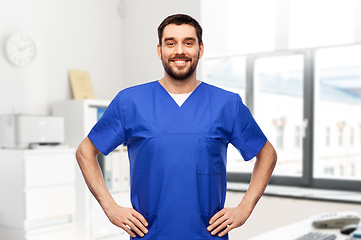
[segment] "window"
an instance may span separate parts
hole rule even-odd
[[[276,148],[281,150],[282,148],[283,150],[283,143],[284,127],[282,125],[278,125],[277,128],[277,135]]]
[[[302,150],[294,148],[294,138],[299,137],[299,133],[295,133],[294,128],[295,125],[303,126],[303,108],[304,102],[303,95],[304,75],[303,77],[304,67],[304,55],[300,54],[287,55],[264,57],[259,57],[254,60],[254,95],[253,114],[257,122],[277,151],[278,159],[278,163],[274,174],[286,176],[298,176],[302,174],[302,161],[303,157]]]
[[[300,148],[301,146],[301,128],[298,126],[296,126],[295,129],[295,145],[294,143],[295,148]]]
[[[269,184],[352,190],[360,189],[361,180],[361,45],[351,43],[361,38],[360,20],[355,19],[361,14],[360,5],[356,4],[356,0],[306,0],[302,1],[296,0],[279,1],[275,0],[224,0],[221,5],[217,0],[201,0],[202,25],[204,29],[204,42],[207,50],[200,63],[202,80],[232,91],[238,92],[264,132],[277,151],[279,161]],[[245,163],[237,151],[230,146],[228,153],[228,181],[249,182],[254,160]],[[214,11],[218,14],[215,18]]]
[[[351,166],[351,176],[355,176],[355,165],[354,162]]]
[[[332,167],[325,167],[324,169],[324,173],[327,177],[327,175],[332,176],[334,175],[334,168]]]
[[[338,145],[341,146],[343,145],[343,126],[341,125],[342,126],[338,126]]]
[[[344,166],[342,165],[339,166],[340,170],[339,168],[340,173],[339,174],[340,176],[344,176]]]
[[[330,147],[330,137],[331,139],[330,132],[330,127],[326,127],[326,131],[325,136],[326,134],[325,139],[326,139],[325,142],[326,147]]]
[[[203,59],[200,61],[201,77],[202,81],[218,86],[222,88],[239,94],[243,100],[245,100],[246,80],[246,57],[228,57],[207,59]]]
[[[278,156],[278,163],[270,182],[272,184],[307,186],[318,188],[327,188],[347,190],[355,190],[360,183],[361,177],[361,147],[351,147],[354,141],[355,129],[361,129],[361,46],[356,45],[341,47],[304,50],[305,51],[265,55],[252,55],[243,58],[242,65],[246,79],[241,92],[245,94],[246,102],[259,125],[276,149]],[[229,181],[248,181],[252,170],[254,161],[247,162],[247,167],[232,168],[234,161],[228,175]],[[238,156],[237,166],[246,166]],[[235,151],[233,156],[240,155]]]
[[[316,52],[315,65],[315,106],[314,147],[313,166],[315,178],[342,179],[356,179],[361,180],[361,174],[353,170],[351,166],[355,166],[361,162],[361,148],[352,147],[354,143],[354,130],[360,126],[361,122],[361,46],[359,45],[321,49]],[[334,139],[331,136],[330,141],[337,147],[327,148],[323,148],[321,144],[317,140],[322,132],[318,130],[323,128],[328,125],[335,127],[337,133]],[[331,163],[338,171],[332,171],[326,170]]]

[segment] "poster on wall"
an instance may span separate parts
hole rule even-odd
[[[89,74],[87,71],[75,70],[69,70],[69,74],[73,96],[74,99],[94,99],[94,95],[91,83]]]

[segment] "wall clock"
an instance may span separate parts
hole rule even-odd
[[[29,64],[34,60],[36,53],[36,49],[35,42],[27,35],[19,33],[15,34],[14,34],[9,37],[6,43],[6,54],[10,62],[16,66],[21,67],[27,66]]]

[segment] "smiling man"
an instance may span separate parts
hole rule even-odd
[[[158,47],[158,54],[162,61],[164,69],[167,75],[172,79],[181,81],[188,80],[195,72],[198,62],[199,58],[203,55],[203,42],[198,42],[194,27],[190,25],[181,25],[171,24],[164,27],[163,32],[163,41],[161,38]]]
[[[159,43],[156,49],[164,67],[164,76],[160,80],[122,90],[113,100],[99,121],[78,147],[76,156],[86,182],[111,222],[126,231],[132,238],[167,240],[228,239],[228,231],[243,225],[250,215],[262,195],[276,164],[276,153],[244,104],[238,94],[229,92],[197,80],[196,73],[198,62],[203,53],[202,29],[196,20],[187,15],[178,14],[167,17],[158,28]],[[96,157],[100,152],[106,155],[123,143],[127,143],[130,165],[132,209],[120,206],[114,201],[105,185]],[[256,161],[249,188],[238,206],[231,208],[224,208],[226,192],[226,159],[227,147],[229,143],[235,146],[246,161],[256,157]]]

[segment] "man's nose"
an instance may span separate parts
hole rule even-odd
[[[184,54],[184,48],[183,44],[177,44],[175,51],[175,54]]]

